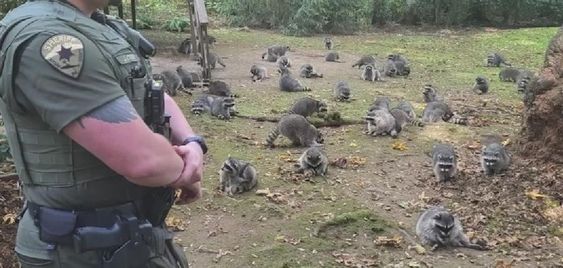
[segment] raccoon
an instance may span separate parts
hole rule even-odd
[[[264,79],[268,78],[267,75],[267,71],[266,67],[256,65],[252,65],[250,71],[250,72],[252,75],[252,82],[261,81]]]
[[[352,65],[352,67],[356,67],[360,68],[366,65],[371,65],[375,67],[377,64],[376,60],[373,56],[365,55],[366,56],[362,56],[357,62]]]
[[[266,141],[268,146],[273,147],[275,141],[280,134],[288,138],[292,142],[293,146],[302,146],[309,147],[318,144],[322,144],[324,141],[323,135],[313,125],[308,122],[306,118],[301,115],[295,114],[289,114],[281,117],[276,127],[270,132]]]
[[[401,132],[404,127],[408,124],[415,126],[422,127],[424,126],[424,124],[415,118],[411,118],[406,112],[401,109],[397,108],[393,108],[390,112],[393,117],[394,117],[395,121],[395,136],[391,136],[395,138]]]
[[[481,156],[481,165],[486,175],[490,176],[501,173],[506,170],[510,164],[511,158],[504,147],[498,143],[491,143],[483,148]]]
[[[181,79],[182,83],[185,88],[194,88],[193,81],[194,83],[193,74],[184,69],[182,65],[181,65],[176,68],[177,75],[178,74]]]
[[[384,66],[384,74],[389,77],[394,77],[398,74],[397,69],[395,64],[392,60],[388,60]]]
[[[376,110],[369,111],[364,118],[367,123],[367,134],[373,136],[386,135],[390,135],[395,138],[398,134],[396,130],[396,123],[395,119],[391,113],[387,110],[381,109],[374,109]]]
[[[241,193],[246,192],[256,187],[258,180],[257,172],[255,168],[249,163],[245,161],[239,160],[229,157],[223,164],[220,170],[220,190],[224,192],[230,196]]]
[[[437,122],[441,120],[445,121],[449,121],[453,117],[453,113],[447,104],[443,102],[437,101],[427,103],[427,104],[423,112],[422,117],[422,121],[426,123],[432,123]]]
[[[224,97],[239,97],[235,94],[233,94],[228,84],[222,81],[212,81],[209,85],[207,92],[207,94],[209,94]]]
[[[305,78],[322,78],[324,74],[320,74],[316,72],[311,64],[305,64],[301,66],[300,71],[300,77]]]
[[[270,54],[267,52],[266,52],[262,54],[262,59],[267,61],[270,62],[277,62],[277,61],[279,57],[279,56],[274,55]]]
[[[285,55],[287,51],[290,51],[290,47],[289,46],[279,45],[274,45],[269,47],[268,46],[267,53],[268,55],[272,55],[275,56],[280,57]]]
[[[325,102],[316,100],[310,97],[302,97],[295,102],[292,107],[289,111],[290,114],[296,114],[301,115],[305,117],[311,116],[312,114],[317,113],[321,114],[327,112],[327,105]]]
[[[211,110],[211,104],[212,104],[214,100],[214,96],[213,96],[205,94],[202,95],[193,101],[192,105],[191,110],[193,114],[199,115],[203,113],[208,112]]]
[[[179,46],[177,50],[178,52],[183,54],[190,55],[192,51],[191,39],[189,38],[185,38]]]
[[[234,98],[230,97],[214,97],[212,103],[211,101],[211,106],[210,111],[211,115],[223,120],[229,120],[233,114],[235,114],[234,108],[235,104]]]
[[[381,79],[381,73],[372,65],[364,65],[366,66],[362,67],[361,79],[363,80],[375,82],[376,81],[380,81]]]
[[[323,41],[326,49],[328,50],[332,50],[333,46],[333,41],[331,37],[325,37]]]
[[[473,91],[479,94],[484,94],[488,92],[489,88],[489,81],[483,76],[478,76],[475,80],[475,85],[474,83]]]
[[[434,173],[438,181],[441,182],[449,181],[457,175],[457,160],[453,146],[448,144],[437,144],[433,146],[432,153],[432,164]]]
[[[403,110],[409,117],[411,119],[416,119],[417,117],[413,107],[410,102],[406,101],[400,101],[396,108]]]
[[[171,96],[176,96],[178,91],[183,89],[184,85],[182,84],[182,80],[179,75],[175,72],[170,70],[166,70],[161,73],[163,82],[163,87],[166,92]]]
[[[517,82],[517,91],[520,93],[524,93],[527,89],[531,81],[531,77],[526,75],[523,75]]]
[[[439,247],[465,247],[478,250],[484,250],[485,248],[480,245],[472,243],[470,241],[464,233],[463,228],[459,220],[456,218],[444,208],[439,206],[433,206],[424,211],[418,218],[416,226],[416,233],[422,244],[432,246],[432,250],[433,250]]]
[[[395,70],[396,70],[395,74],[401,76],[408,76],[410,73],[410,69],[408,60],[403,56],[398,54],[392,54],[388,56],[388,61],[392,61],[394,64]]]
[[[516,82],[521,78],[526,76],[530,77],[534,75],[533,73],[527,70],[508,67],[509,68],[505,68],[499,72],[499,79],[504,82]]]
[[[209,52],[208,55],[208,63],[211,69],[215,69],[217,64],[217,63],[224,67],[226,67],[225,63],[222,60],[220,56],[219,56],[215,53]],[[201,64],[201,63],[203,60],[204,59],[200,56],[199,61],[200,66]]]
[[[486,64],[487,67],[500,67],[501,65],[502,64],[506,66],[512,66],[511,64],[507,62],[504,56],[499,53],[494,52],[496,53],[491,53],[487,55]]]
[[[285,56],[280,56],[277,61],[276,64],[278,65],[279,69],[285,68],[289,68],[291,67],[291,63],[289,59]]]
[[[281,73],[280,81],[279,79],[279,84],[280,90],[288,92],[310,91],[310,89],[302,85],[301,82],[292,77],[290,71],[286,68],[282,68],[278,71]]]
[[[334,90],[334,95],[337,100],[342,101],[349,101],[349,100],[351,96],[351,89],[347,82],[345,81],[339,81],[336,85],[335,89]]]
[[[432,102],[440,100],[437,94],[437,90],[430,84],[426,84],[423,88],[423,98],[425,103],[429,103]]]
[[[325,57],[325,61],[330,62],[339,62],[340,58],[339,57],[339,53],[337,52],[328,52]]]
[[[383,96],[385,97],[376,97],[371,105],[368,109],[368,111],[381,110],[389,111],[391,101],[389,97]]]
[[[298,161],[299,167],[298,172],[304,174],[308,176],[325,176],[328,169],[329,161],[325,153],[319,145],[313,145],[306,150],[301,156]]]

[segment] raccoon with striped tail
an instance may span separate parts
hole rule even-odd
[[[289,114],[281,117],[275,128],[269,133],[266,142],[267,146],[274,147],[274,143],[280,134],[286,137],[291,141],[293,146],[303,146],[308,147],[315,145],[322,144],[324,140],[322,133],[314,126],[308,122],[306,118],[300,115],[294,114]]]
[[[223,164],[220,170],[220,175],[219,180],[220,186],[220,190],[224,192],[230,196],[241,193],[246,192],[256,187],[258,180],[257,172],[255,168],[248,162],[236,159],[229,157]]]
[[[424,211],[418,218],[416,226],[416,234],[423,245],[431,246],[431,249],[434,250],[440,247],[464,247],[477,250],[486,250],[486,248],[480,245],[472,243],[464,233],[463,228],[460,221],[446,209],[440,206],[433,206]]]

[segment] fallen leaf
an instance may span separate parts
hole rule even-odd
[[[3,223],[3,224],[10,225],[15,224],[16,222],[17,216],[18,215],[11,213],[4,215],[2,219]]]
[[[512,264],[516,261],[514,260],[510,260],[512,261],[508,262],[504,260],[497,260],[495,264],[494,268],[512,268]]]
[[[184,220],[178,219],[173,216],[168,216],[165,221],[167,226],[173,231],[175,232],[178,231],[185,231],[187,223]]]
[[[503,141],[502,144],[504,146],[506,146],[510,144],[511,142],[511,140],[509,139],[507,139]]]
[[[426,254],[426,250],[422,245],[418,244],[415,245],[411,247],[409,247],[409,249],[411,248],[415,250],[415,253],[416,251],[419,255],[423,255]]]
[[[400,151],[404,151],[408,149],[405,143],[401,141],[395,141],[392,145],[392,149]]]
[[[401,247],[402,237],[398,236],[391,237],[391,238],[384,236],[378,236],[374,242],[376,245],[381,246],[388,246],[392,247],[399,248]]]
[[[270,194],[272,192],[270,192],[269,188],[265,188],[267,189],[260,189],[256,191],[256,195],[262,196],[266,196]]]
[[[545,198],[549,197],[549,196],[542,194],[539,193],[539,190],[535,189],[530,191],[529,191],[525,193],[527,197],[533,200],[536,200],[540,198]]]

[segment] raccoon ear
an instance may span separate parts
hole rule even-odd
[[[440,214],[438,214],[434,216],[433,219],[437,220],[441,220],[442,216],[441,218],[442,215]]]

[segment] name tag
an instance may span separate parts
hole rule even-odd
[[[131,53],[129,54],[125,54],[117,56],[116,57],[117,61],[121,64],[127,64],[135,62],[138,62],[138,58],[136,54]]]

